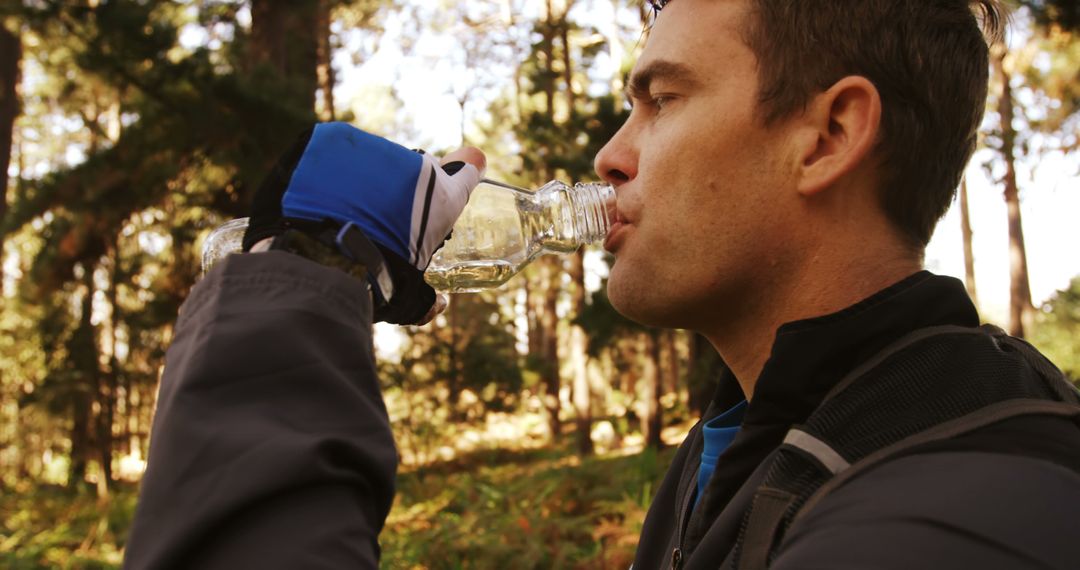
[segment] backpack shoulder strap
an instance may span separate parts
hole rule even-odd
[[[784,444],[798,449],[814,458],[833,474],[829,479],[810,496],[796,512],[790,526],[794,526],[826,496],[855,477],[919,445],[958,436],[991,424],[1015,417],[1030,415],[1045,415],[1080,418],[1080,405],[1045,400],[1017,399],[996,403],[954,420],[943,423],[874,452],[850,465],[825,443],[797,429],[790,430]],[[766,570],[775,545],[774,539],[790,507],[796,503],[797,495],[764,486],[758,490],[746,526],[746,535],[738,560],[738,570]]]
[[[1080,418],[1080,401],[1075,387],[1068,383],[1057,369],[1029,345],[1008,335],[997,327],[986,325],[976,328],[953,326],[930,327],[914,331],[891,344],[855,368],[837,383],[822,401],[822,406],[895,354],[927,338],[946,334],[981,335],[990,337],[1000,346],[1022,353],[1061,401],[1047,399],[1017,398],[1000,401],[912,435],[881,448],[851,463],[827,442],[798,428],[790,429],[782,446],[811,458],[827,472],[825,481],[801,504],[799,496],[786,490],[764,485],[758,489],[746,523],[742,541],[737,553],[737,567],[741,570],[764,570],[778,545],[779,530],[793,525],[830,493],[860,474],[916,447],[931,442],[952,438],[1013,417],[1032,415],[1046,415]]]
[[[937,425],[870,454],[841,471],[837,472],[804,503],[792,521],[793,526],[826,496],[855,477],[885,462],[918,446],[932,442],[956,437],[995,423],[1018,416],[1043,415],[1066,417],[1080,417],[1080,406],[1071,403],[1029,399],[1016,399],[996,403],[951,421]],[[813,452],[804,448],[805,452]]]

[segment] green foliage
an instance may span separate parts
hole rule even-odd
[[[492,409],[506,409],[507,398],[515,398],[522,386],[522,378],[513,330],[512,314],[506,314],[498,298],[492,298],[488,295],[455,295],[454,306],[449,309],[456,312],[455,319],[457,328],[454,340],[459,349],[461,360],[460,366],[461,386],[481,394]]]
[[[476,454],[451,463],[418,470],[398,476],[399,495],[381,538],[385,568],[477,569],[496,568],[534,569],[583,568],[624,568],[630,565],[646,510],[674,450],[659,453],[648,451],[631,456],[586,459],[579,463],[564,450],[522,451],[495,450]]]
[[[91,569],[120,568],[122,550],[135,508],[136,492],[134,487],[121,487],[105,502],[90,494],[79,490],[71,491],[48,486],[41,486],[22,493],[6,488],[0,496],[0,565],[15,570],[66,568]]]
[[[1019,4],[1029,8],[1035,16],[1038,23],[1045,26],[1056,24],[1068,30],[1080,31],[1080,4],[1072,0],[1019,0]]]
[[[22,357],[27,351],[14,346],[0,352],[5,394],[15,403],[4,410],[15,418],[30,418],[31,410],[46,411],[57,423],[19,430],[46,435],[32,448],[22,449],[16,461],[40,465],[23,473],[39,477],[44,470],[43,449],[72,456],[73,475],[79,476],[88,457],[108,463],[114,440],[124,436],[131,445],[144,443],[153,392],[177,311],[197,276],[199,238],[225,218],[241,215],[270,163],[313,118],[314,79],[301,96],[299,74],[274,72],[252,62],[252,53],[268,47],[251,42],[236,21],[236,3],[200,2],[197,6],[128,0],[95,3],[40,1],[6,7],[21,21],[37,79],[26,83],[27,114],[23,136],[40,138],[34,145],[50,167],[38,178],[20,149],[19,176],[7,215],[0,222],[0,235],[22,250],[28,239],[34,243],[33,253],[18,255],[17,299],[6,294],[4,321],[15,307],[34,324],[21,322],[25,343],[37,343],[39,359]],[[189,48],[179,45],[180,29],[199,20],[230,28],[226,46]],[[56,160],[74,151],[87,157],[79,160]],[[304,38],[290,37],[289,46],[297,48]]]
[[[523,384],[523,378],[516,348],[512,315],[495,293],[455,295],[446,313],[434,327],[408,329],[408,338],[400,363],[382,363],[381,372],[384,386],[414,391],[439,385],[450,391],[451,403],[456,403],[457,393],[464,389],[468,389],[480,396],[486,407],[493,410],[510,409]]]
[[[72,483],[69,491],[31,484],[46,481],[80,483],[81,473],[102,477],[102,463],[121,469],[98,453],[137,453],[145,447],[157,382],[176,313],[198,273],[196,252],[207,229],[243,213],[269,163],[313,117],[309,69],[279,71],[264,56],[277,47],[238,19],[244,2],[213,0],[177,3],[116,0],[95,3],[34,0],[0,8],[22,27],[35,80],[25,85],[18,168],[9,214],[0,223],[9,265],[0,319],[9,335],[0,340],[1,418],[15,427],[0,429],[0,459],[8,486],[0,497],[0,568],[116,568],[134,509],[135,491],[114,476],[108,504]],[[402,494],[386,539],[385,565],[517,566],[524,555],[538,567],[594,567],[599,561],[625,567],[665,460],[653,454],[578,462],[565,451],[499,451],[486,439],[451,465],[437,463],[450,441],[479,432],[488,416],[533,426],[544,427],[536,406],[520,396],[527,391],[515,324],[516,291],[459,297],[437,328],[410,330],[400,362],[379,363],[399,447],[424,469],[402,475]],[[626,115],[616,96],[594,97],[592,63],[605,47],[597,31],[561,17],[537,24],[492,4],[461,9],[468,39],[465,67],[482,68],[497,60],[531,87],[535,94],[492,101],[495,89],[471,74],[454,91],[464,109],[471,92],[497,110],[487,135],[509,155],[521,155],[529,168],[576,180],[591,178],[591,158]],[[337,27],[377,30],[394,0],[330,0]],[[546,36],[550,66],[538,67],[517,47],[528,49],[530,30]],[[179,38],[193,27],[213,37],[198,47],[180,45]],[[536,111],[549,87],[561,107]],[[283,44],[300,54],[304,39],[291,33]],[[288,11],[291,5],[263,1],[262,6]],[[557,373],[560,362],[547,358],[543,366]],[[506,172],[518,182],[530,173]],[[295,10],[278,16],[304,19]]]
[[[1080,276],[1071,281],[1069,288],[1057,292],[1043,306],[1036,318],[1036,328],[1030,339],[1033,345],[1040,349],[1043,353],[1074,381],[1080,381]]]
[[[521,155],[525,172],[553,177],[560,173],[572,180],[582,180],[594,177],[592,159],[600,148],[622,124],[627,113],[616,101],[616,94],[593,97],[574,92],[573,77],[586,77],[597,56],[606,47],[605,42],[594,40],[600,33],[591,26],[581,26],[563,14],[534,22],[531,32],[533,40],[528,57],[522,61],[519,71],[531,86],[532,95],[521,111],[521,119],[513,129],[522,147]]]
[[[1017,133],[1023,154],[1029,153],[1029,146],[1044,146],[1046,150],[1075,151],[1080,144],[1077,139],[1080,110],[1080,4],[1072,0],[1013,0],[1020,9],[1014,19],[1025,23],[1018,31],[1032,34],[1022,45],[1012,48],[1012,66],[1014,74],[1024,76],[1024,87],[1030,88],[1035,99],[1035,103],[1026,103],[1017,107],[1017,117],[1028,122],[1028,126]],[[1050,135],[1047,140],[1036,140],[1039,134]]]
[[[508,568],[535,569],[627,567],[631,561],[644,516],[674,450],[659,453],[649,450],[637,455],[589,459],[579,463],[566,449],[529,451],[500,449],[486,451],[398,475],[398,498],[380,538],[383,568]],[[64,568],[93,569],[119,568],[126,539],[134,515],[137,493],[135,486],[122,485],[103,502],[91,493],[44,486],[20,489],[5,488],[0,495],[0,567],[18,570]]]
[[[95,8],[47,2],[41,10],[27,9],[27,18],[45,41],[56,38],[65,49],[50,61],[63,76],[102,82],[123,98],[123,112],[139,120],[125,127],[116,142],[90,155],[86,162],[70,170],[61,170],[31,184],[12,206],[12,213],[2,226],[7,233],[59,204],[75,212],[94,212],[81,226],[98,235],[113,233],[127,216],[164,201],[181,178],[199,178],[202,170],[225,167],[236,175],[217,197],[205,197],[218,208],[235,215],[245,210],[250,196],[269,164],[314,117],[312,110],[299,107],[291,81],[257,67],[249,73],[227,71],[245,67],[236,60],[224,72],[203,48],[186,53],[177,46],[178,12],[168,4],[123,1],[103,3]],[[81,88],[73,78],[59,88],[70,97]],[[91,248],[70,252],[67,256],[90,257],[96,252]],[[83,115],[83,120],[92,131],[98,118]]]

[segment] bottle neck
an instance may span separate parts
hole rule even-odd
[[[581,245],[590,244],[605,238],[613,220],[615,199],[614,192],[612,186],[600,183],[577,183],[568,192],[569,201],[571,205],[574,233]]]
[[[559,181],[552,181],[540,189],[537,193],[538,198],[544,206],[546,225],[541,221],[542,233],[542,248],[548,251],[566,253],[576,251],[579,247],[604,239],[611,224],[614,210],[614,191],[609,185],[595,183],[579,183],[572,187]]]

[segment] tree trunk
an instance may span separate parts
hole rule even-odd
[[[71,443],[69,477],[68,482],[69,486],[79,485],[86,477],[88,460],[92,455],[91,427],[93,423],[93,404],[98,388],[98,356],[92,315],[94,288],[93,278],[94,268],[91,264],[84,264],[85,272],[84,282],[85,292],[81,306],[80,320],[68,344],[73,374],[71,390],[72,421],[70,436]]]
[[[965,282],[968,293],[973,303],[978,304],[975,276],[973,250],[973,233],[971,228],[966,178],[963,178],[959,191],[960,196],[959,203],[961,219],[961,228],[964,254],[965,276]]]
[[[593,445],[591,437],[592,414],[591,409],[592,395],[588,375],[587,335],[582,327],[575,325],[571,328],[570,347],[570,355],[573,377],[573,403],[575,410],[577,437],[577,447],[579,455],[584,456],[593,454]],[[586,307],[584,271],[584,247],[571,258],[570,276],[574,285],[572,300],[576,315],[581,315]]]
[[[669,393],[678,393],[680,386],[679,378],[680,376],[680,367],[678,345],[678,331],[674,329],[668,329],[663,332],[663,345],[665,356],[665,373],[664,394]]]
[[[113,449],[113,443],[112,428],[115,417],[114,400],[116,381],[116,371],[111,369],[105,375],[99,375],[100,380],[98,396],[100,408],[96,420],[96,444],[101,470],[100,476],[97,482],[97,494],[99,499],[104,499],[108,497],[113,477],[112,469]]]
[[[295,0],[288,2],[273,0],[251,0],[251,43],[250,60],[256,67],[264,65],[275,71],[290,100],[297,108],[314,110],[315,94],[319,85],[317,72],[320,40],[325,34],[320,28],[320,0]]]
[[[545,110],[553,119],[555,111],[554,107],[555,95],[555,89],[553,77],[556,77],[554,65],[554,27],[555,17],[553,11],[552,0],[546,0],[546,16],[545,25],[543,29],[541,54],[544,56],[544,65],[548,74],[548,78],[545,82],[544,89],[546,107]]]
[[[461,384],[461,367],[459,355],[459,344],[463,345],[461,336],[459,315],[460,309],[459,304],[465,301],[464,295],[450,294],[448,301],[447,319],[450,338],[448,349],[448,403],[450,407],[450,414],[453,419],[458,419],[458,404],[460,400]]]
[[[550,257],[546,260],[545,293],[543,300],[543,311],[540,318],[541,332],[541,377],[546,388],[545,400],[549,416],[550,429],[553,440],[558,438],[561,433],[561,425],[559,417],[561,405],[560,400],[561,383],[557,331],[558,324],[557,305],[561,274],[558,259]]]
[[[573,4],[573,0],[567,0],[567,3],[559,21],[559,29],[562,46],[563,74],[568,112],[572,113],[575,107],[575,99],[572,80],[573,76],[573,70],[571,48],[569,41],[569,26],[567,20],[567,15]]]
[[[601,32],[605,37],[609,51],[609,58],[615,64],[616,69],[612,76],[610,86],[612,94],[622,94],[624,86],[622,65],[626,51],[620,35],[618,22],[613,19],[601,23],[602,27]],[[613,13],[620,14],[622,0],[611,0]],[[623,103],[616,98],[616,106]]]
[[[661,431],[662,423],[662,410],[660,405],[661,387],[661,343],[657,332],[651,331],[642,333],[643,358],[644,357],[642,377],[644,381],[643,408],[642,428],[646,445],[658,449],[662,447]]]
[[[8,206],[7,190],[8,186],[8,169],[10,164],[15,121],[19,113],[18,86],[20,79],[20,62],[22,54],[21,38],[10,31],[0,23],[0,221],[6,217]],[[0,247],[4,243],[0,238]]]
[[[89,444],[90,400],[89,391],[82,387],[83,380],[80,378],[79,384],[76,388],[72,402],[72,423],[70,435],[71,442],[68,486],[73,487],[81,484],[85,479],[87,468],[87,460]]]
[[[322,109],[321,120],[332,121],[336,120],[333,90],[336,82],[335,73],[333,67],[332,33],[331,26],[332,22],[330,0],[318,0],[318,29],[319,33],[317,55],[317,78],[322,97]]]
[[[1014,106],[1010,82],[1010,75],[1005,68],[1005,61],[1007,50],[1001,49],[994,62],[1003,87],[998,103],[998,108],[1001,119],[1002,145],[1002,156],[1006,166],[1004,196],[1007,207],[1009,236],[1010,270],[1011,283],[1010,290],[1010,301],[1009,334],[1022,338],[1033,311],[1029,282],[1018,189],[1015,167],[1015,154],[1016,132],[1012,124],[1014,113]]]
[[[702,335],[694,332],[691,343],[691,371],[688,382],[689,388],[689,407],[696,412],[699,417],[704,415],[713,397],[719,377],[724,366],[722,361],[712,344]]]
[[[116,417],[117,400],[119,389],[120,362],[116,355],[116,346],[118,341],[117,328],[119,320],[117,314],[119,310],[117,284],[120,278],[119,265],[119,254],[115,238],[108,248],[111,259],[111,268],[108,288],[106,292],[106,298],[109,308],[109,352],[109,365],[103,376],[98,398],[100,405],[97,426],[97,438],[102,469],[102,477],[98,485],[98,496],[103,499],[107,497],[112,480],[112,465],[114,442],[113,429]]]
[[[6,218],[8,207],[8,173],[13,147],[14,123],[19,113],[18,86],[20,80],[21,38],[7,29],[0,20],[0,223]],[[23,447],[18,434],[22,432],[19,428],[21,414],[18,398],[14,398],[16,413],[14,419],[15,429],[12,442],[20,451]],[[5,281],[3,264],[4,254],[4,238],[0,235],[0,284]],[[21,457],[23,453],[17,453],[14,463],[20,466],[25,465]],[[0,388],[6,388],[4,381],[4,371],[0,369]],[[0,311],[5,305],[4,296],[0,294]],[[2,402],[6,410],[8,403]],[[20,168],[20,177],[24,176]]]
[[[248,88],[263,92],[272,97],[284,109],[290,109],[290,115],[301,121],[283,120],[282,124],[271,123],[260,137],[262,155],[251,160],[258,160],[260,172],[269,172],[281,153],[291,146],[300,130],[317,119],[315,101],[319,84],[318,69],[320,40],[324,35],[320,27],[320,0],[297,0],[289,2],[278,0],[250,0],[251,28],[243,69]],[[233,207],[240,208],[236,213],[249,209],[258,186],[253,183],[240,186]],[[229,203],[220,205],[229,209]]]
[[[592,455],[594,449],[591,437],[592,417],[592,395],[588,374],[587,334],[582,327],[574,325],[571,330],[569,355],[571,360],[573,379],[573,405],[575,409],[578,454],[582,456]],[[573,69],[568,31],[569,27],[566,23],[566,18],[573,1],[568,1],[560,19],[560,37],[562,45],[563,67],[565,87],[564,93],[568,109],[572,111],[576,104],[576,98],[572,83]],[[581,247],[571,258],[569,273],[573,290],[571,301],[575,315],[581,315],[586,308],[586,294],[584,264],[585,248]]]
[[[528,354],[534,358],[539,358],[541,354],[541,334],[539,322],[539,316],[542,310],[541,296],[537,290],[535,280],[535,273],[531,274],[527,274],[522,281],[525,295],[525,301],[526,321],[528,345]]]

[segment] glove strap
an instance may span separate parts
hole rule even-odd
[[[356,225],[350,222],[342,225],[329,220],[320,223],[306,220],[285,219],[281,222],[285,230],[271,241],[270,249],[286,251],[341,270],[355,277],[366,280],[373,293],[375,309],[387,304],[393,299],[394,285],[388,265],[378,247],[370,241]]]
[[[376,295],[376,307],[391,302],[394,294],[394,286],[392,278],[382,255],[380,251],[354,223],[348,221],[337,233],[334,238],[334,242],[341,253],[353,261],[366,266]]]

